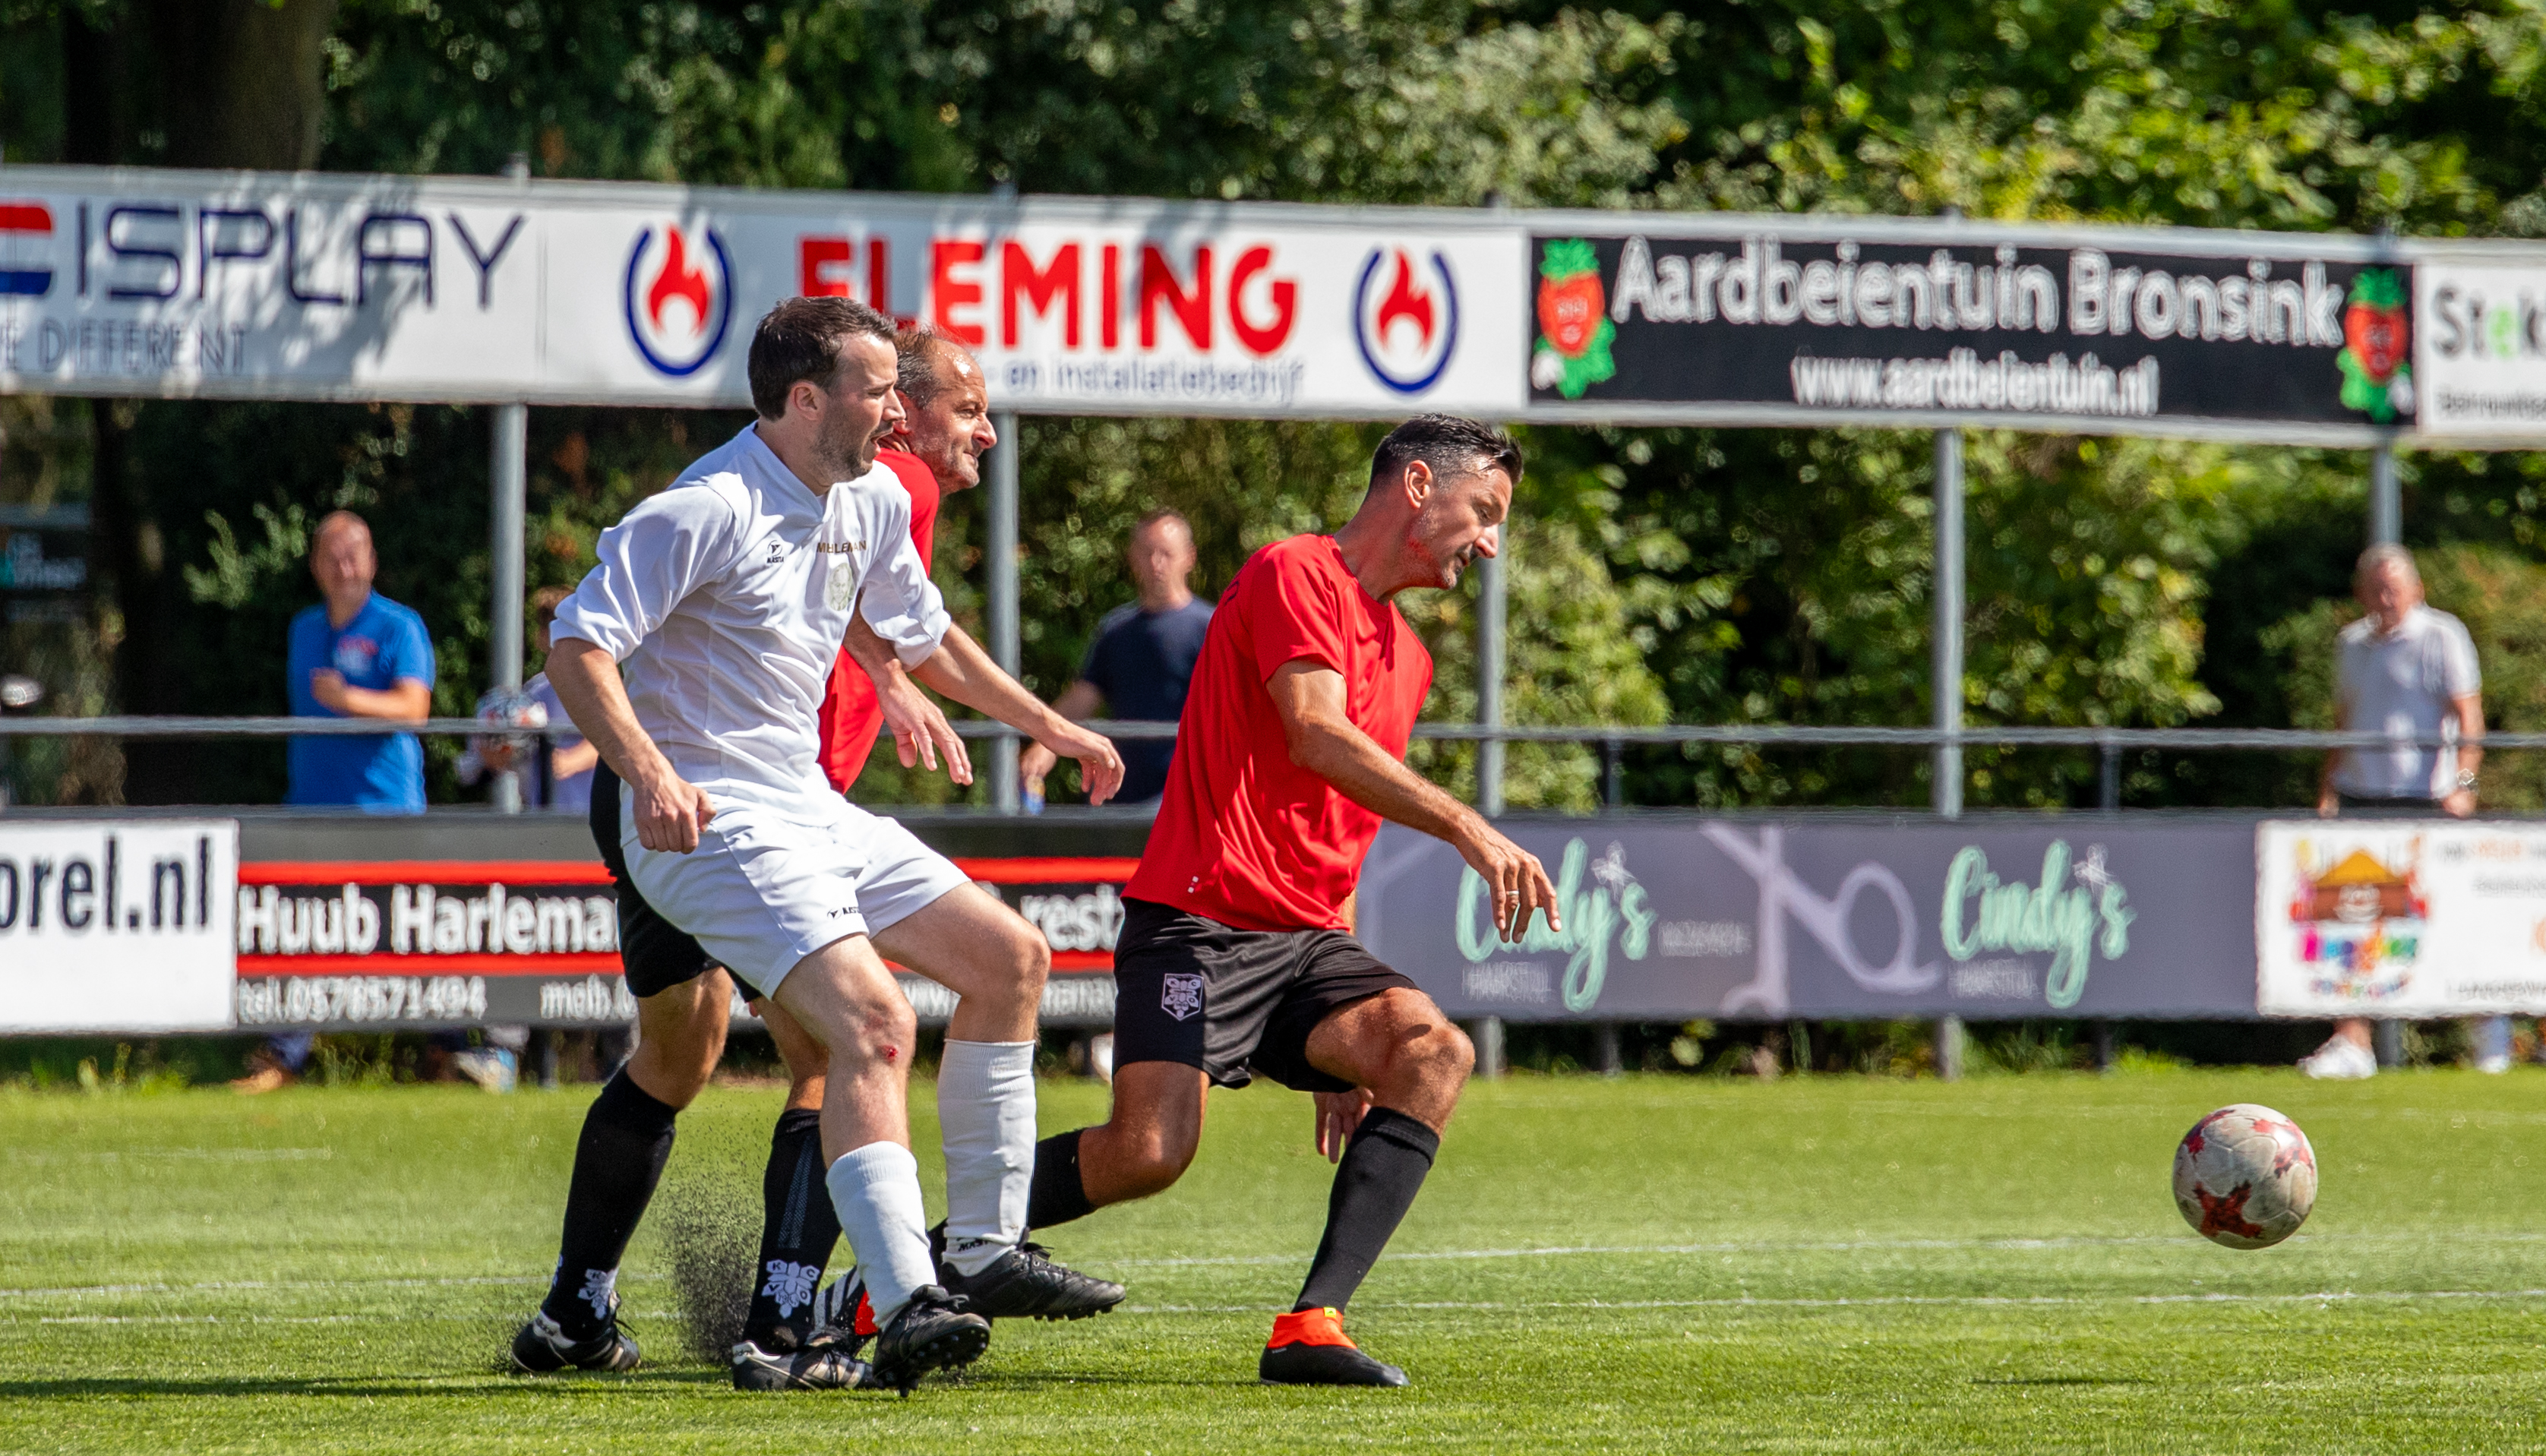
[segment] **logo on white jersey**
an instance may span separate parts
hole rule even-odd
[[[825,604],[833,612],[846,611],[854,599],[857,583],[856,574],[851,558],[844,556],[833,558],[825,583]]]
[[[1203,1009],[1204,977],[1197,974],[1167,974],[1162,979],[1161,1009],[1178,1021],[1188,1019]]]

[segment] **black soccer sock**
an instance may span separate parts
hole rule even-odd
[[[1338,1166],[1331,1189],[1327,1224],[1295,1310],[1345,1306],[1379,1256],[1412,1203],[1433,1163],[1440,1138],[1417,1119],[1385,1107],[1372,1107],[1363,1116]]]
[[[661,1176],[673,1143],[677,1110],[640,1089],[623,1067],[608,1082],[589,1109],[578,1143],[567,1199],[558,1268],[543,1309],[572,1337],[585,1338],[600,1330],[607,1318],[618,1267]]]
[[[1037,1145],[1026,1222],[1030,1232],[1072,1221],[1094,1211],[1095,1206],[1085,1193],[1079,1167],[1079,1143],[1085,1128],[1043,1139]]]
[[[841,1230],[826,1184],[817,1110],[789,1108],[778,1117],[764,1179],[764,1228],[753,1272],[754,1288],[742,1335],[770,1350],[795,1350],[811,1333],[813,1298]]]

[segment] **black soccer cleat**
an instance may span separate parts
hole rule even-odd
[[[942,1287],[966,1300],[970,1311],[986,1319],[1079,1320],[1110,1311],[1127,1296],[1123,1285],[1075,1272],[1052,1260],[1042,1245],[1026,1242],[1002,1252],[996,1260],[976,1274],[967,1275],[943,1260],[941,1233],[932,1239],[932,1252],[940,1254],[937,1269]]]
[[[769,1351],[754,1341],[744,1340],[731,1348],[731,1376],[734,1389],[753,1392],[860,1389],[871,1384],[872,1367],[835,1347],[810,1347],[790,1353]]]
[[[1339,1312],[1332,1308],[1300,1311],[1277,1317],[1273,1333],[1259,1359],[1259,1381],[1268,1384],[1337,1386],[1403,1387],[1409,1383],[1404,1371],[1364,1354],[1342,1331]]]
[[[574,1339],[543,1309],[518,1333],[512,1347],[512,1359],[518,1370],[533,1374],[552,1373],[568,1369],[617,1373],[635,1371],[642,1361],[637,1341],[618,1325],[615,1298],[610,1317],[597,1333],[580,1341]]]
[[[968,1366],[987,1348],[991,1331],[989,1321],[967,1310],[965,1301],[936,1286],[920,1286],[878,1335],[871,1383],[908,1394],[929,1371]]]

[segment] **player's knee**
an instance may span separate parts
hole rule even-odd
[[[1051,948],[1045,936],[1031,925],[1020,923],[1013,931],[1013,958],[1021,987],[1039,998],[1051,969]]]
[[[1464,1082],[1474,1067],[1475,1055],[1472,1040],[1456,1025],[1445,1018],[1430,1022],[1401,1044],[1399,1060],[1406,1072],[1422,1082]]]
[[[1132,1196],[1145,1197],[1162,1191],[1176,1182],[1191,1164],[1197,1150],[1198,1138],[1181,1136],[1172,1129],[1152,1128],[1145,1131],[1133,1141],[1129,1181],[1138,1189]]]

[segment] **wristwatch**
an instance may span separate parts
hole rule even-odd
[[[2458,790],[2473,793],[2478,785],[2478,774],[2472,770],[2460,770],[2456,776],[2456,786]]]

